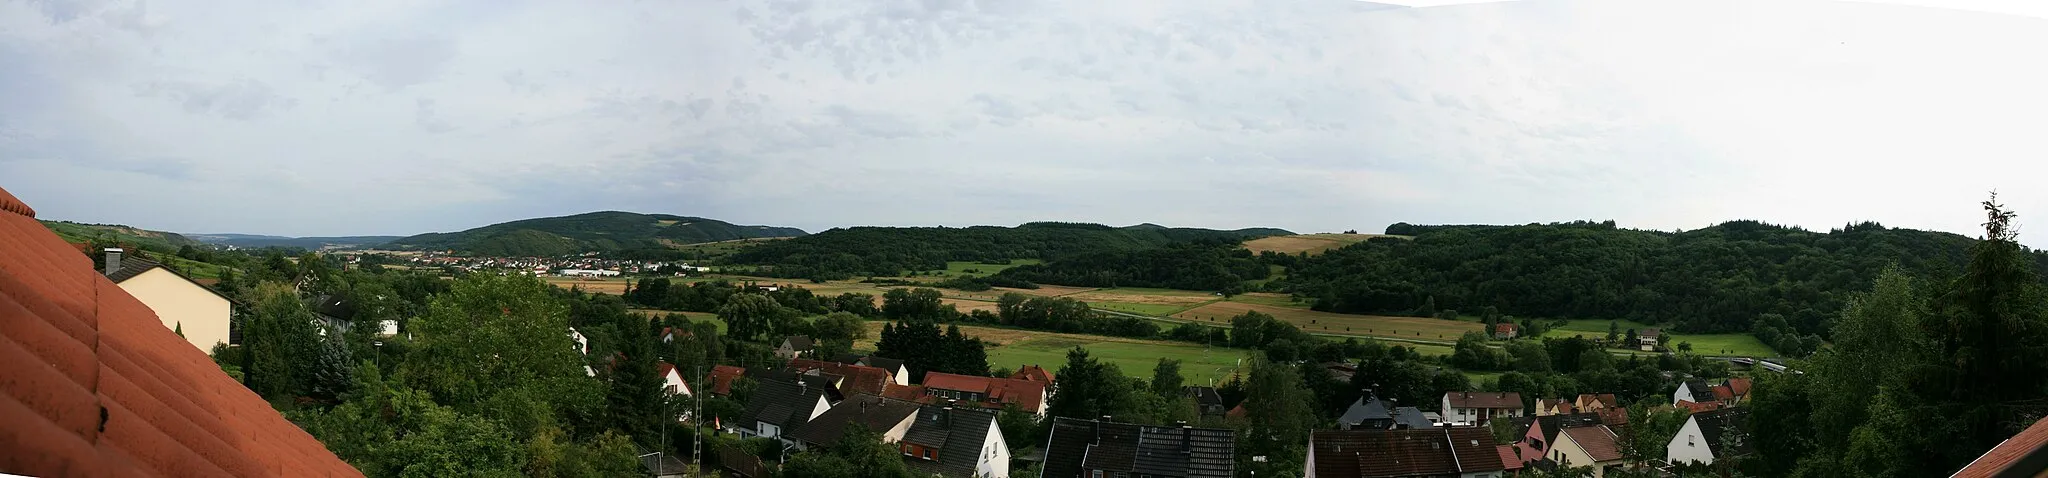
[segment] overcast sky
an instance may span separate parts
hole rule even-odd
[[[1735,218],[1825,228],[1860,220],[1977,235],[1983,196],[1995,188],[2027,225],[2048,217],[2048,19],[2028,1],[1982,0],[1952,3],[1973,11],[1826,1],[1519,1],[1412,8],[1341,0],[981,1],[777,1],[565,2],[0,0],[0,184],[51,218],[181,231],[305,235],[406,234],[463,229],[507,220],[605,210],[670,213],[816,230],[845,225],[1008,225],[1035,220],[1376,232],[1390,223],[1517,223],[1611,218],[1630,228],[1693,229]],[[2028,244],[2048,244],[2048,232],[2021,231]]]

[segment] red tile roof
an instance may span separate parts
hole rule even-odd
[[[1516,392],[1450,392],[1445,395],[1452,408],[1519,409],[1523,407],[1520,394]]]
[[[844,382],[839,386],[843,391],[881,396],[887,385],[893,383],[891,372],[880,368],[800,358],[791,360],[787,365],[791,370],[801,373],[814,370],[844,377]]]
[[[932,372],[928,372],[921,384],[927,389],[938,389],[985,394],[988,401],[1003,404],[1016,404],[1023,410],[1036,413],[1041,410],[1045,396],[1047,383],[1027,380],[972,376]]]
[[[1248,413],[1243,404],[1240,404],[1225,413],[1226,418],[1230,418],[1234,419],[1247,417]]]
[[[1496,445],[1496,452],[1501,459],[1504,470],[1511,471],[1518,470],[1523,468],[1523,463],[1513,445]]]
[[[881,396],[895,399],[913,401],[919,401],[927,398],[925,394],[925,390],[924,386],[914,385],[903,386],[892,383],[885,385],[883,392]]]
[[[154,312],[95,271],[89,259],[32,218],[33,210],[5,191],[0,189],[0,318],[0,363],[8,364],[0,379],[0,467],[5,473],[47,476],[362,476],[312,437],[282,417],[263,400],[226,375],[204,354],[163,326]]]
[[[1562,432],[1567,436],[1590,456],[1595,462],[1607,462],[1621,459],[1622,455],[1619,450],[1615,434],[1608,428],[1604,426],[1565,428]]]
[[[1591,402],[1598,402],[1604,407],[1614,407],[1618,406],[1618,399],[1615,394],[1581,394],[1576,398],[1575,403],[1582,404],[1587,404]]]
[[[1616,407],[1612,408],[1607,408],[1594,411],[1598,416],[1601,423],[1610,426],[1618,426],[1628,424],[1628,417],[1626,407]]]
[[[1028,365],[1021,368],[1009,377],[1013,379],[1031,380],[1049,383],[1054,382],[1054,374],[1051,372],[1037,365]]]
[[[737,366],[725,365],[715,365],[711,371],[709,377],[712,382],[712,393],[721,396],[730,395],[732,383],[738,378],[744,376],[745,370]]]
[[[1518,328],[1516,324],[1508,323],[1499,323],[1495,325],[1495,334],[1514,334]]]
[[[1726,385],[1719,385],[1712,387],[1712,389],[1716,400],[1726,401],[1735,399],[1737,395],[1733,392],[1732,388]]]
[[[1718,403],[1698,403],[1685,400],[1679,400],[1673,407],[1689,410],[1692,413],[1697,413],[1719,409],[1720,407]]]
[[[1996,476],[2037,476],[2044,471],[2040,464],[2048,455],[2048,419],[2042,419],[2014,436],[2002,442],[1954,474],[1951,478],[1986,478]],[[2034,464],[2029,467],[2024,461]]]
[[[1740,378],[1732,378],[1727,380],[1727,384],[1736,397],[1741,397],[1747,396],[1753,384],[1752,379],[1745,377]]]

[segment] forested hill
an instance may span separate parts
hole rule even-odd
[[[1265,236],[1291,234],[1285,230],[1266,228],[1223,230],[1166,227],[1148,224],[1118,228],[1096,224],[1049,222],[1035,222],[1014,227],[980,226],[961,228],[939,227],[859,227],[834,229],[795,239],[765,243],[744,250],[725,259],[727,263],[769,266],[760,272],[774,276],[835,279],[866,275],[895,276],[905,271],[943,269],[948,261],[1002,261],[1012,259],[1053,259],[1085,253],[1146,250],[1174,243],[1209,239],[1235,241]]]
[[[437,250],[451,250],[489,256],[553,256],[586,252],[621,252],[641,250],[660,250],[679,245],[756,238],[803,236],[805,232],[796,228],[738,225],[711,219],[670,215],[608,211],[557,217],[531,219],[501,223],[453,233],[428,233],[391,241],[392,246]]]
[[[1869,290],[1878,273],[1892,263],[1920,279],[1943,281],[1962,270],[1974,239],[1950,233],[1888,228],[1869,222],[1825,233],[1748,221],[1734,221],[1702,229],[1675,233],[1622,229],[1610,221],[1514,226],[1389,226],[1388,234],[1414,235],[1412,240],[1376,239],[1299,260],[1276,286],[1317,299],[1315,308],[1337,312],[1399,314],[1425,307],[1458,310],[1469,315],[1491,305],[1507,315],[1581,319],[1624,319],[1671,324],[1690,332],[1746,332],[1761,313],[1781,314],[1801,333],[1826,334],[1825,327],[1852,293]],[[2037,268],[2048,272],[2048,256],[2033,253]]]
[[[42,220],[45,226],[66,240],[73,242],[85,242],[90,241],[100,244],[112,245],[117,244],[162,252],[174,252],[185,246],[203,246],[201,242],[176,233],[148,230],[121,225],[75,223],[77,222]]]

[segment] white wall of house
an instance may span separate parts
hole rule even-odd
[[[1604,478],[1604,466],[1619,464],[1619,459],[1607,462],[1595,462],[1582,446],[1572,439],[1568,433],[1560,432],[1557,436],[1557,444],[1551,448],[1550,457],[1554,462],[1571,467],[1592,467],[1594,478]]]
[[[154,311],[168,331],[182,329],[185,339],[203,352],[210,354],[215,344],[228,342],[232,303],[201,286],[163,268],[155,268],[117,284],[124,290]]]
[[[914,424],[917,414],[913,412],[908,415],[902,420],[883,433],[883,441],[889,443],[896,443],[903,439],[907,434],[907,430]]]
[[[671,369],[667,376],[664,377],[664,389],[669,393],[678,394],[691,397],[692,393],[686,383],[683,381],[679,370]]]
[[[1681,382],[1673,395],[1673,405],[1677,404],[1681,401],[1691,401],[1697,403],[1701,403],[1690,393],[1690,387]]]
[[[905,366],[899,366],[897,370],[893,374],[892,379],[898,386],[906,386],[910,385],[908,378],[909,374]]]
[[[1695,418],[1688,418],[1683,426],[1667,445],[1667,462],[1674,464],[1685,462],[1693,462],[1711,465],[1714,461],[1712,451],[1700,429],[1698,422]]]
[[[991,478],[1008,478],[1011,456],[1006,443],[997,423],[992,423],[988,428],[988,435],[983,441],[977,464],[976,475],[980,477]]]

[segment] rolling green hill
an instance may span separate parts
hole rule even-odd
[[[1056,259],[1088,253],[1147,250],[1173,243],[1206,240],[1236,241],[1291,232],[1265,228],[1230,230],[1171,228],[1148,224],[1118,228],[1096,224],[1048,222],[1035,222],[1013,227],[989,226],[953,227],[866,227],[838,228],[803,237],[766,243],[744,249],[724,259],[727,264],[763,266],[756,273],[781,277],[845,278],[863,275],[892,276],[908,271],[944,269],[950,261],[983,261],[999,263],[1013,259]]]
[[[328,247],[369,247],[383,244],[401,238],[397,236],[345,236],[323,237],[294,237],[240,234],[221,233],[217,234],[187,234],[187,236],[204,243],[250,248],[275,247],[293,247],[311,250],[318,250]]]
[[[554,256],[587,252],[613,253],[640,250],[659,250],[681,245],[755,238],[803,236],[806,232],[793,228],[738,225],[711,219],[670,215],[606,211],[567,216],[531,219],[502,223],[451,233],[431,233],[402,238],[390,242],[386,246],[418,249],[445,250],[492,256]]]
[[[89,224],[64,221],[55,221],[43,220],[44,225],[67,241],[76,243],[90,241],[95,243],[128,245],[148,250],[163,252],[175,252],[181,247],[189,245],[197,247],[204,246],[201,242],[176,233],[141,229],[123,225]]]

